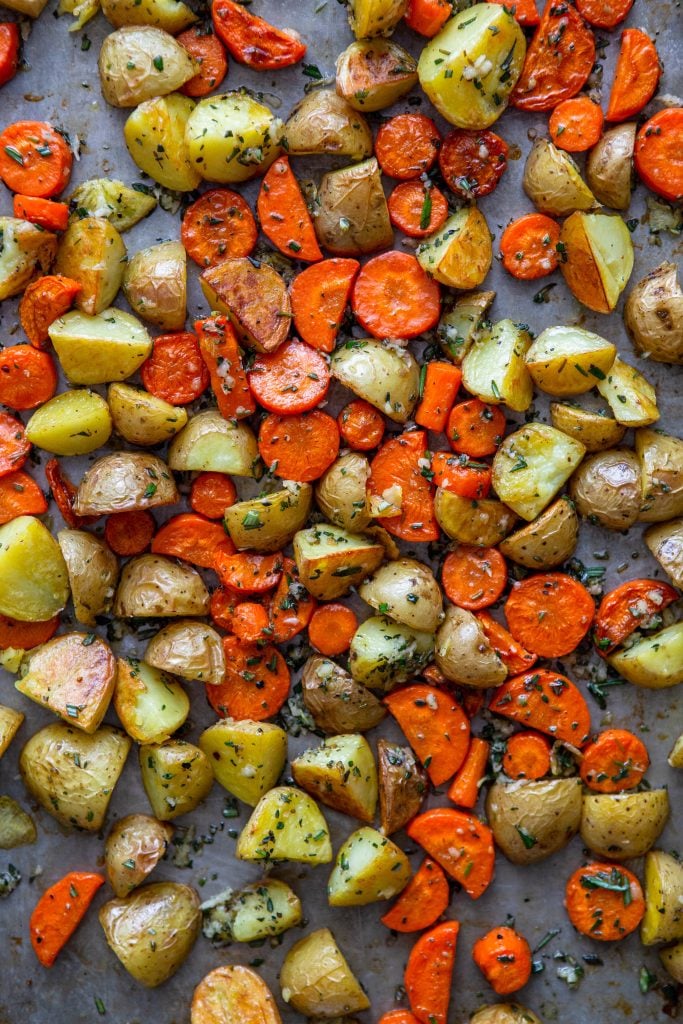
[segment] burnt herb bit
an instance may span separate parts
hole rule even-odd
[[[545,304],[549,303],[549,292],[557,286],[557,282],[552,282],[542,288],[533,295],[533,302],[537,304]]]

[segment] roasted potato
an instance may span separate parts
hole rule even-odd
[[[597,385],[598,390],[610,407],[616,421],[626,427],[644,427],[656,422],[659,418],[655,389],[645,377],[635,368],[623,361],[617,356],[609,371],[605,380],[600,380]]]
[[[114,616],[125,618],[204,616],[208,614],[210,600],[208,592],[199,573],[189,566],[158,555],[148,554],[132,558],[123,568],[115,599]]]
[[[3,6],[18,13],[34,19],[40,15],[46,5],[47,0],[6,0]]]
[[[74,300],[76,307],[88,316],[95,316],[110,306],[115,298],[123,281],[126,264],[126,247],[118,231],[107,219],[88,217],[70,223],[60,242],[55,265],[55,272],[77,281],[82,286]]]
[[[161,629],[148,643],[145,653],[145,660],[147,664],[189,680],[199,680],[210,685],[222,683],[225,675],[225,658],[220,635],[210,625],[191,619],[175,621]]]
[[[175,191],[186,192],[196,189],[202,178],[195,163],[191,160],[189,146],[186,139],[186,128],[196,102],[178,92],[167,96],[158,96],[141,103],[129,116],[124,125],[124,138],[129,154],[138,168],[164,187]]]
[[[260,467],[257,442],[252,429],[245,423],[226,419],[215,409],[208,409],[196,414],[174,438],[168,451],[168,464],[171,469],[179,471],[209,471],[249,477],[259,475]]]
[[[115,28],[132,25],[151,25],[175,35],[197,20],[191,9],[181,0],[130,0],[101,0],[102,13]]]
[[[331,906],[363,906],[376,901],[393,898],[408,884],[412,873],[409,861],[404,852],[386,836],[372,828],[365,826],[352,833],[339,848],[334,867],[328,881],[328,901]]]
[[[281,152],[282,123],[265,104],[259,102],[245,90],[209,96],[199,101],[190,114],[185,128],[185,139],[190,163],[202,178],[209,181],[229,184],[243,182],[265,172]]]
[[[357,452],[350,452],[338,458],[320,478],[315,487],[316,502],[322,513],[332,524],[350,532],[361,532],[369,525],[371,518],[367,495],[367,484],[370,474],[370,466],[366,456]]]
[[[579,528],[579,521],[572,501],[562,496],[546,508],[537,518],[503,539],[499,546],[501,553],[507,558],[530,569],[547,570],[562,564],[572,556],[577,544]]]
[[[575,505],[577,512],[591,521],[612,530],[626,530],[636,522],[641,508],[641,485],[639,464],[634,451],[626,448],[616,448],[593,454],[584,459],[569,480],[569,494]]]
[[[276,551],[286,546],[306,523],[312,502],[313,490],[310,484],[285,481],[283,489],[253,499],[237,502],[225,510],[225,526],[235,546],[240,550],[248,549],[264,552]]]
[[[322,246],[334,255],[343,256],[355,256],[369,254],[392,246],[394,237],[377,159],[373,157],[360,163],[326,173],[321,180],[317,197],[317,213],[314,223],[318,240]],[[355,117],[361,116],[354,112]]]
[[[668,793],[665,788],[640,792],[590,793],[584,794],[580,833],[583,843],[596,856],[610,860],[621,861],[642,856],[655,844],[666,824],[670,811]]]
[[[683,865],[680,860],[662,850],[652,850],[646,854],[645,861],[644,882],[646,909],[641,925],[640,937],[643,944],[647,946],[660,942],[683,939],[683,904],[681,898],[683,891]]]
[[[113,307],[93,317],[78,311],[72,310],[57,319],[48,327],[49,335],[66,377],[74,384],[90,385],[125,379],[135,373],[151,353],[152,341],[144,326],[132,315]]]
[[[63,529],[56,535],[67,569],[75,617],[78,622],[90,627],[95,627],[97,616],[109,613],[111,609],[119,573],[118,560],[105,541],[101,538],[85,530]]]
[[[349,668],[354,680],[367,687],[388,692],[395,686],[408,680],[430,661],[433,655],[435,639],[432,633],[415,630],[382,616],[372,616],[359,625],[351,641],[349,659]]]
[[[373,728],[385,717],[386,711],[376,696],[331,659],[315,654],[306,661],[301,680],[303,700],[317,727],[327,734],[335,735],[354,732],[363,732]]]
[[[468,391],[487,403],[496,404],[503,402],[512,409],[523,412],[530,406],[533,398],[533,384],[528,365],[528,352],[532,338],[524,327],[505,319],[495,324],[488,330],[482,331],[466,353],[462,361],[463,384]]]
[[[221,1017],[225,1023],[239,1019],[247,1005],[257,1013],[258,1024],[282,1024],[280,1015],[271,992],[265,983],[255,971],[240,965],[222,965],[209,972],[200,982],[195,989],[192,1000],[190,1024],[221,1024]]]
[[[186,409],[175,406],[148,392],[122,383],[110,384],[108,392],[108,412],[118,433],[128,442],[142,447],[160,444],[170,439],[186,425],[188,418]]]
[[[351,0],[348,9],[349,22],[356,38],[361,39],[379,36],[390,35],[406,12],[407,0]]]
[[[560,268],[566,283],[575,298],[590,309],[602,313],[610,313],[614,308],[630,277],[633,268],[634,256],[630,232],[620,216],[585,212],[577,210],[564,221],[560,234],[560,243],[563,247]]]
[[[548,327],[535,339],[527,351],[525,359],[528,370],[536,386],[550,395],[564,397],[580,394],[593,388],[597,380],[603,380],[616,358],[616,346],[598,335],[578,327]]]
[[[69,596],[68,570],[58,543],[39,519],[32,516],[20,516],[0,526],[0,614],[27,622],[44,621],[52,618],[66,606]]]
[[[10,217],[0,216],[0,235],[3,243],[0,252],[0,301],[21,293],[34,277],[48,273],[54,261],[57,251],[57,236],[27,221]]]
[[[332,375],[350,390],[377,408],[395,422],[405,423],[411,416],[419,395],[419,366],[409,350],[389,341],[351,339],[337,348],[331,357],[330,368]]]
[[[568,153],[556,147],[549,140],[542,138],[534,141],[525,164],[523,180],[523,189],[539,211],[555,216],[562,216],[570,214],[578,210],[587,211],[598,205],[594,195],[583,180],[575,163]]]
[[[633,121],[613,126],[606,131],[588,154],[586,162],[586,177],[588,185],[599,202],[614,209],[627,210],[630,204],[634,178],[633,167],[633,153],[637,126]]]
[[[183,245],[177,241],[167,241],[138,251],[127,263],[122,281],[124,294],[130,306],[141,318],[165,331],[181,330],[185,326],[186,314],[186,254]]]
[[[247,258],[231,258],[205,270],[200,276],[200,284],[211,309],[221,312],[229,316],[242,344],[259,352],[274,352],[287,338],[290,328],[291,303],[285,282],[278,272],[265,262],[256,266]]]
[[[478,335],[483,320],[495,297],[495,291],[480,291],[459,296],[442,314],[437,329],[437,338],[444,353],[457,365],[461,364],[465,355]]]
[[[291,762],[292,775],[298,786],[325,804],[340,812],[370,823],[374,820],[378,796],[377,772],[371,747],[362,735],[356,733],[336,736],[325,740],[321,746],[305,750]]]
[[[490,269],[493,256],[490,230],[483,214],[475,205],[463,207],[453,214],[437,232],[424,240],[416,250],[418,261],[425,271],[441,283],[456,289],[467,290],[478,288],[482,284]]]
[[[656,430],[640,429],[635,431],[635,447],[640,465],[642,492],[642,505],[638,521],[649,522],[661,522],[683,515],[683,440]]]
[[[301,902],[289,885],[279,880],[267,878],[247,885],[236,893],[229,889],[224,893],[203,903],[201,908],[204,915],[203,934],[215,945],[223,945],[235,941],[249,943],[257,943],[265,939],[280,935],[285,931],[300,924],[302,919],[302,909]]]
[[[385,39],[355,41],[338,56],[336,63],[336,91],[350,106],[359,111],[374,112],[390,106],[411,90],[417,82],[417,64],[411,54],[397,44]]]
[[[112,431],[112,417],[106,401],[96,393],[85,389],[72,389],[55,396],[36,409],[26,425],[26,436],[31,442],[49,452],[59,455],[86,455],[107,443]]]
[[[528,865],[543,860],[564,847],[580,828],[582,808],[582,785],[578,777],[532,781],[522,780],[510,783],[495,782],[489,790],[486,801],[487,818],[496,842],[508,860],[515,864]]]
[[[517,1003],[498,1003],[480,1008],[470,1019],[469,1024],[542,1024],[539,1018],[532,1011]]]
[[[4,755],[23,722],[25,717],[23,713],[5,705],[0,705],[0,759]]]
[[[107,219],[121,233],[128,230],[154,210],[157,204],[156,198],[152,195],[126,185],[117,179],[104,178],[88,179],[77,187],[71,195],[69,200],[72,211],[71,217],[80,219],[86,216]],[[170,0],[175,4],[178,0]]]
[[[0,799],[0,849],[11,849],[35,843],[37,838],[37,831],[33,819],[13,798],[2,795]]]
[[[98,64],[102,94],[107,102],[114,107],[133,107],[145,101],[174,92],[197,74],[198,64],[181,45],[167,32],[159,28],[147,25],[126,25],[107,36],[101,46]]]
[[[443,488],[437,488],[434,503],[434,511],[440,527],[449,538],[460,543],[487,547],[497,545],[512,529],[518,517],[514,511],[501,502],[494,499],[478,499],[475,506],[471,499],[465,498]]]
[[[262,796],[275,785],[284,768],[287,755],[287,734],[278,726],[268,722],[236,721],[224,718],[203,731],[198,740],[200,748],[207,756],[217,782],[237,798],[253,807],[257,805]]]
[[[378,611],[396,621],[418,630],[434,633],[443,618],[442,595],[431,569],[414,559],[402,558],[383,564],[359,589],[360,597]]]
[[[627,649],[610,654],[607,659],[612,667],[624,678],[635,685],[649,689],[658,689],[670,687],[683,682],[683,621],[673,624],[641,640]]]
[[[105,842],[104,856],[107,876],[116,897],[125,897],[145,879],[154,869],[166,852],[173,834],[173,827],[148,815],[136,813],[117,820],[112,826]]]
[[[85,473],[78,488],[74,501],[74,510],[77,515],[99,515],[135,509],[143,509],[173,504],[180,500],[174,479],[167,465],[155,455],[122,451],[102,456]]]
[[[113,702],[118,716],[126,732],[137,742],[143,744],[160,744],[169,739],[186,721],[190,708],[190,701],[182,686],[170,675],[139,659],[129,657],[117,659],[115,688]]]
[[[370,1003],[364,991],[352,972],[329,929],[323,928],[311,933],[293,945],[286,955],[279,975],[283,1000],[296,1011],[308,1017],[334,1018],[342,1014],[361,1011],[370,1008]]]
[[[296,532],[293,542],[293,552],[301,582],[312,595],[323,600],[332,600],[345,594],[379,566],[385,555],[383,546],[363,536],[351,533],[325,523]]]
[[[317,89],[307,94],[294,109],[284,127],[284,138],[288,153],[295,156],[319,154],[325,153],[358,161],[372,155],[373,149],[372,133],[366,119],[342,96],[329,89]]]
[[[404,827],[418,812],[429,789],[428,777],[409,746],[401,746],[381,738],[377,746],[380,813],[381,829],[385,835],[390,835]]]
[[[606,414],[596,413],[571,405],[552,402],[550,406],[551,422],[554,427],[583,444],[588,453],[599,451],[617,446],[622,440],[626,430],[625,426]]]
[[[170,739],[161,744],[144,744],[139,747],[139,759],[143,785],[154,814],[159,820],[167,821],[192,811],[206,798],[213,785],[213,773],[209,759],[201,749],[186,741]]]
[[[624,308],[624,322],[637,353],[658,362],[683,364],[683,292],[678,281],[676,264],[665,261],[648,273],[629,293]]]
[[[683,518],[679,518],[666,523],[658,524],[647,529],[644,535],[645,542],[653,555],[678,589],[683,589]]]
[[[265,862],[283,860],[315,864],[328,863],[332,860],[332,850],[327,823],[316,803],[310,796],[293,787],[283,786],[269,790],[259,801],[238,839],[236,850],[236,855],[239,860]]]
[[[449,681],[479,689],[501,685],[507,675],[507,669],[488,640],[480,623],[474,614],[460,607],[448,606],[445,618],[437,633],[434,654],[436,664]]]
[[[683,984],[683,941],[680,941],[673,946],[659,950],[659,957],[662,964],[665,969],[674,980],[680,984]]]
[[[529,521],[539,516],[568,479],[581,461],[586,451],[582,443],[546,424],[532,421],[507,436],[497,451],[493,461],[493,487],[500,498],[521,517]]]

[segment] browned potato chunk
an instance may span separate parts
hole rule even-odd
[[[381,739],[377,745],[380,812],[381,830],[387,836],[403,828],[418,812],[428,791],[428,777],[409,746],[403,746]]]
[[[332,735],[366,731],[377,726],[387,713],[379,699],[367,688],[354,680],[351,675],[330,659],[315,654],[305,664],[301,680],[304,705],[319,729],[328,734]]]
[[[618,448],[592,454],[583,460],[570,479],[569,492],[579,514],[587,518],[592,522],[613,530],[626,530],[637,521],[641,506],[640,470],[635,453],[630,449]]]
[[[532,569],[542,570],[549,569],[561,564],[571,557],[577,545],[579,526],[579,520],[572,502],[562,496],[544,510],[539,517],[505,538],[499,545],[501,553],[519,564]]]
[[[624,323],[637,352],[659,362],[679,364],[683,363],[683,293],[677,278],[677,267],[675,263],[665,261],[648,273],[629,293],[624,308]]]
[[[83,530],[66,529],[59,532],[57,537],[67,568],[71,590],[75,617],[77,621],[87,626],[94,627],[96,623],[96,616],[107,613],[111,608],[119,571],[117,558],[102,538]]]
[[[77,515],[99,515],[130,510],[144,509],[177,503],[179,497],[174,478],[166,463],[154,455],[121,451],[100,457],[86,472],[78,488],[73,508]]]
[[[551,420],[553,426],[574,439],[582,443],[589,453],[617,446],[621,442],[627,428],[610,416],[588,411],[577,406],[553,402],[550,406]]]
[[[289,332],[291,319],[291,306],[287,287],[281,276],[266,263],[256,266],[247,258],[232,258],[202,272],[200,279],[202,289],[211,309],[216,310],[229,316],[242,344],[259,352],[273,352],[284,342]]]
[[[127,618],[203,616],[208,614],[210,601],[208,592],[199,573],[190,566],[158,555],[148,554],[131,559],[124,567],[115,600],[114,613],[117,617]]]

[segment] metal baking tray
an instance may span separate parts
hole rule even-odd
[[[34,813],[39,837],[35,845],[0,853],[0,871],[12,862],[23,876],[18,888],[0,907],[3,965],[0,975],[0,1024],[135,1024],[153,1019],[160,1024],[187,1024],[193,988],[210,969],[225,963],[255,964],[276,995],[284,1024],[302,1020],[282,1002],[277,978],[284,953],[304,932],[300,928],[285,934],[279,946],[214,948],[201,936],[183,968],[164,986],[150,992],[132,981],[106,945],[95,911],[112,894],[105,885],[86,919],[51,970],[40,967],[29,945],[28,918],[42,891],[69,870],[97,868],[102,862],[103,836],[67,833],[47,813],[32,807],[17,773],[21,744],[52,716],[15,692],[10,675],[0,672],[0,700],[25,712],[26,722],[0,766],[0,792],[11,794]],[[569,924],[562,905],[565,880],[585,856],[576,837],[562,853],[534,868],[514,868],[499,854],[494,885],[475,903],[463,893],[453,894],[449,914],[462,924],[454,977],[450,1023],[463,1024],[479,1005],[496,1000],[471,962],[470,949],[477,936],[511,916],[534,948],[552,930],[559,929],[536,956],[545,965],[519,996],[547,1024],[654,1024],[676,1015],[671,986],[640,993],[639,974],[644,965],[667,985],[655,951],[641,947],[637,934],[611,946],[578,936]],[[96,63],[101,41],[111,28],[101,15],[77,33],[68,34],[69,17],[57,18],[53,0],[31,29],[24,50],[26,66],[0,93],[0,123],[22,118],[46,119],[68,131],[79,153],[71,185],[105,173],[131,183],[142,179],[124,147],[122,129],[127,111],[111,109],[101,98]],[[325,897],[326,866],[311,870],[284,863],[275,873],[293,885],[303,901],[307,929],[329,925],[371,998],[373,1010],[358,1016],[366,1024],[397,1004],[405,961],[414,936],[393,936],[379,924],[380,906],[346,910],[328,908]],[[538,284],[556,283],[543,304],[532,301],[538,287],[510,279],[495,262],[486,284],[498,292],[491,316],[527,322],[535,333],[554,323],[576,323],[605,335],[658,386],[662,428],[680,434],[682,368],[644,362],[635,358],[618,309],[610,318],[590,313],[573,300],[558,273]],[[225,818],[226,794],[218,785],[196,812],[177,822],[176,836],[190,840],[159,865],[153,878],[194,883],[205,898],[260,877],[258,867],[234,860],[235,836],[247,818],[244,805],[237,818]],[[593,726],[627,726],[644,735],[653,761],[648,777],[652,786],[669,785],[675,808],[660,845],[676,850],[681,788],[665,757],[681,727],[680,690],[646,691],[627,685],[611,689],[605,710],[589,696]],[[309,46],[306,62],[317,66],[325,78],[333,78],[335,57],[352,39],[344,8],[333,0],[259,0],[253,8],[279,25],[296,27]],[[497,238],[510,218],[532,208],[521,188],[523,165],[532,137],[545,131],[546,116],[508,111],[496,127],[509,143],[513,158],[499,188],[480,203]],[[640,526],[621,536],[583,523],[578,557],[591,566],[601,554],[606,589],[634,576],[663,574],[642,543]],[[661,94],[682,94],[678,3],[673,0],[637,0],[625,25],[642,26],[656,39],[664,64]],[[299,67],[258,75],[233,62],[223,88],[247,87],[260,93],[285,118],[310,81]],[[658,238],[650,234],[643,188],[638,188],[627,216],[634,219],[635,281],[664,258],[680,257],[680,242],[665,233]],[[149,810],[133,751],[111,801],[107,826],[122,814]],[[158,210],[124,236],[129,253],[154,242],[178,237],[180,214]],[[214,718],[199,685],[188,684],[193,703],[187,737],[193,740]],[[618,47],[618,30],[599,43],[603,100],[607,95]],[[0,305],[1,343],[22,341],[14,302]],[[558,954],[573,957],[586,973],[573,990],[558,976]],[[351,820],[326,809],[335,849],[355,826]],[[188,320],[207,312],[191,263]],[[399,103],[394,112],[417,108],[434,114],[425,98],[413,96]],[[290,739],[291,754],[319,741],[305,730]],[[399,28],[395,38],[417,56],[420,40]],[[299,161],[295,169],[303,178],[316,176],[323,163]],[[131,653],[145,644],[129,633],[114,648]],[[66,460],[69,473],[78,480],[88,460]],[[11,214],[11,195],[0,185],[0,213]],[[547,420],[547,400],[538,396],[534,405],[536,416]],[[334,412],[345,398],[338,387],[328,407]],[[389,723],[372,735],[399,735]],[[46,521],[58,528],[61,519],[52,509]],[[253,184],[243,190],[252,204],[257,190]],[[428,806],[445,801],[442,795],[432,794]],[[156,517],[159,521],[178,511],[175,507]],[[42,481],[40,462],[30,468]]]

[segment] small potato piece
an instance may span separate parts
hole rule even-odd
[[[372,521],[367,499],[367,484],[370,474],[369,462],[366,456],[356,452],[350,452],[337,458],[316,484],[315,491],[316,503],[325,517],[333,524],[351,532],[362,531]]]
[[[127,733],[138,743],[164,743],[183,725],[189,713],[190,701],[178,681],[168,674],[136,658],[117,658],[116,683],[114,695],[114,706],[121,722]]]
[[[647,637],[626,650],[618,651],[610,655],[607,660],[617,673],[635,685],[649,689],[658,689],[670,687],[683,682],[683,620]]]
[[[393,246],[394,236],[377,161],[374,157],[356,164],[326,173],[321,180],[317,195],[318,209],[314,224],[318,240],[322,246],[334,255],[352,257],[369,254]]]
[[[125,232],[153,211],[157,204],[155,197],[131,188],[117,179],[104,178],[88,179],[77,187],[70,197],[70,206],[75,212],[71,214],[71,218],[81,218],[85,216],[107,219],[121,233]]]
[[[564,847],[579,829],[582,809],[582,786],[579,777],[533,781],[522,780],[509,783],[495,782],[489,790],[486,802],[486,814],[496,842],[508,860],[515,864],[528,865],[545,859]]]
[[[540,212],[556,216],[565,216],[578,210],[587,211],[598,205],[594,195],[581,177],[578,168],[569,154],[557,148],[548,139],[537,139],[533,144],[526,161],[524,170],[523,185],[524,190]]]
[[[503,402],[516,411],[526,411],[533,399],[533,385],[528,366],[528,354],[531,338],[527,330],[521,328],[510,320],[506,318],[480,334],[462,360],[463,386],[486,403],[498,404]]]
[[[479,1009],[470,1019],[469,1024],[543,1024],[540,1020],[532,1011],[517,1003],[498,1003]]]
[[[377,772],[371,747],[361,734],[348,734],[326,739],[320,747],[308,749],[291,762],[292,775],[298,786],[325,804],[342,813],[371,823],[374,819],[378,796]]]
[[[405,887],[410,879],[412,872],[407,856],[391,840],[374,829],[366,826],[352,833],[338,850],[335,865],[328,881],[328,901],[331,906],[363,906],[376,901],[393,898]]]
[[[416,250],[418,261],[424,270],[442,284],[462,290],[478,288],[482,284],[490,269],[493,256],[490,230],[483,214],[475,205],[463,207],[450,217],[439,231],[425,239]]]
[[[283,860],[315,864],[329,863],[332,858],[332,851],[327,823],[316,803],[310,796],[293,787],[283,786],[269,790],[260,800],[237,840],[236,855],[239,860],[263,862]]]
[[[176,191],[185,192],[195,190],[201,181],[201,174],[191,161],[185,133],[187,123],[196,103],[190,98],[176,92],[167,96],[159,96],[141,103],[129,116],[124,125],[124,138],[129,153],[138,168],[164,187]]]
[[[367,687],[388,692],[395,686],[408,680],[431,660],[434,650],[434,636],[430,633],[415,630],[382,616],[373,616],[362,622],[351,640],[349,662],[350,672],[356,681]]]
[[[507,669],[489,642],[479,621],[470,611],[452,605],[447,609],[444,621],[437,634],[434,655],[437,666],[449,681],[479,689],[497,686],[503,682],[507,675]]]
[[[241,890],[234,898],[230,912],[230,931],[234,940],[240,942],[254,942],[281,934],[285,931],[300,924],[302,919],[302,909],[301,902],[289,885],[276,879],[269,879],[262,882],[255,882]]]
[[[114,107],[133,107],[147,100],[169,94],[178,89],[197,73],[197,64],[183,47],[168,33],[159,28],[146,25],[126,25],[107,36],[102,43],[98,63],[102,93],[106,101]]]
[[[210,601],[209,594],[199,573],[191,567],[158,555],[148,554],[131,559],[123,568],[115,599],[114,616],[122,618],[203,616],[208,614]]]
[[[580,834],[584,845],[596,856],[611,860],[622,861],[642,856],[654,845],[664,828],[670,813],[668,793],[665,788],[650,791],[584,795]]]
[[[33,819],[13,798],[2,795],[0,799],[0,849],[4,850],[32,844],[36,842],[37,832]]]
[[[19,765],[24,784],[33,798],[61,824],[81,828],[90,832],[98,832],[102,827],[113,791],[122,771],[131,746],[131,740],[123,731],[104,724],[92,736],[62,722],[57,722],[38,731],[30,738],[21,751]]]
[[[624,323],[638,354],[644,355],[658,362],[683,364],[683,292],[678,281],[676,264],[665,261],[648,273],[629,293],[624,308]]]
[[[238,1020],[253,1021],[259,1024],[283,1024],[272,994],[265,983],[255,971],[240,965],[222,965],[209,972],[195,988],[192,1001],[190,1024],[230,1024]]]
[[[85,473],[78,488],[74,503],[74,510],[77,515],[98,515],[131,510],[144,509],[177,503],[179,497],[173,477],[166,464],[156,456],[144,453],[118,452],[101,457]]]
[[[344,97],[330,89],[317,89],[310,92],[294,109],[284,127],[284,135],[288,154],[297,156],[322,154],[326,153],[359,161],[372,155],[373,149],[372,133],[366,120]]]
[[[501,541],[499,549],[504,556],[530,569],[543,570],[551,569],[567,561],[574,553],[578,541],[579,521],[573,503],[562,496],[544,510],[539,517],[526,525]]]
[[[21,293],[34,277],[48,273],[57,253],[57,238],[55,234],[45,231],[28,221],[0,215],[0,236],[4,240],[0,252],[0,301]]]
[[[581,516],[612,530],[626,530],[636,522],[641,508],[641,492],[640,471],[636,455],[631,449],[616,448],[593,454],[584,459],[569,480],[569,494]]]
[[[429,789],[428,777],[409,746],[401,746],[380,738],[377,745],[379,778],[379,793],[381,830],[383,834],[390,835],[404,827],[418,812]]]
[[[683,984],[683,941],[679,941],[676,945],[658,951],[661,962],[664,968],[674,980],[680,984]]]
[[[323,523],[298,532],[293,539],[293,552],[301,582],[312,595],[323,600],[333,600],[345,594],[379,566],[384,558],[385,552],[382,545],[360,535],[350,533],[340,528]]]
[[[683,517],[668,522],[650,527],[644,534],[644,540],[653,555],[678,589],[683,589]]]
[[[461,364],[467,352],[478,335],[481,324],[495,297],[495,291],[470,292],[457,298],[450,309],[442,314],[437,329],[437,338],[444,353],[457,365]]]
[[[117,820],[113,825],[105,842],[104,856],[107,876],[116,896],[121,897],[126,896],[143,881],[154,869],[166,852],[173,834],[173,827],[148,815],[136,813]]]
[[[191,619],[174,622],[166,626],[151,639],[146,649],[145,658],[147,664],[189,680],[198,680],[213,685],[222,683],[225,675],[225,658],[220,635],[210,625]]]
[[[409,350],[389,341],[365,339],[360,343],[354,339],[337,348],[331,359],[330,368],[332,375],[346,387],[378,409],[394,422],[405,423],[412,413],[419,395],[420,367]]]
[[[367,603],[390,618],[414,629],[434,633],[443,618],[442,595],[431,569],[414,559],[403,558],[383,564],[359,589],[359,595]]]
[[[100,910],[98,916],[108,944],[130,975],[137,981],[149,988],[157,987],[173,975],[187,958],[200,932],[201,917],[199,896],[192,887],[173,882],[159,882],[142,887],[124,898],[110,900]],[[154,935],[154,941],[150,942],[150,935]]]
[[[72,389],[57,395],[50,399],[35,411],[26,425],[26,437],[34,444],[51,453],[70,456],[87,454],[107,443],[112,431],[112,417],[107,403],[97,393],[84,389]]]
[[[477,501],[475,508],[471,499],[465,498],[445,489],[437,488],[434,503],[435,516],[441,528],[449,538],[460,543],[486,547],[498,545],[510,532],[518,518],[515,512],[501,502],[494,499],[482,499]]]
[[[7,672],[16,673],[19,671],[21,663],[26,653],[26,650],[17,648],[7,648],[0,651],[0,667],[5,668]],[[2,708],[0,705],[0,743],[2,734],[1,730],[2,726],[1,720],[2,718]]]
[[[285,957],[280,974],[280,980],[283,1000],[296,1011],[308,1017],[334,1018],[341,1014],[358,1012],[370,1008],[370,1002],[337,945],[332,932],[325,927],[311,933],[291,947]]]
[[[207,269],[200,275],[200,283],[210,308],[229,316],[242,344],[259,352],[269,353],[275,351],[287,338],[290,328],[291,303],[285,282],[278,272],[265,262],[256,266],[247,258],[229,258],[216,266]]]
[[[78,622],[90,627],[95,627],[97,616],[109,613],[111,608],[119,573],[118,560],[104,540],[96,535],[83,530],[65,529],[56,534],[67,567],[75,617]]]
[[[163,443],[180,431],[187,424],[188,416],[184,408],[173,406],[162,399],[143,390],[121,383],[110,384],[108,392],[108,401],[111,418],[118,433],[129,443],[144,447]]]
[[[0,614],[28,622],[45,621],[52,618],[64,608],[69,598],[69,588],[67,567],[58,544],[40,520],[32,516],[21,516],[0,527]]]
[[[268,495],[235,503],[225,510],[225,526],[235,546],[240,550],[249,549],[260,552],[278,551],[290,543],[295,535],[305,524],[312,504],[313,489],[310,484],[287,482],[287,486]]]
[[[186,254],[183,245],[176,241],[167,241],[138,251],[127,263],[122,282],[125,296],[132,309],[143,319],[166,331],[182,330],[186,319]]]
[[[47,0],[6,0],[3,4],[8,9],[27,16],[34,19],[39,17],[46,5]]]
[[[0,704],[0,759],[4,755],[23,722],[25,717],[23,713],[5,705]]]
[[[526,354],[526,364],[535,385],[550,395],[564,397],[584,393],[594,387],[597,380],[602,380],[614,361],[617,351],[615,346],[598,335],[579,327],[548,327],[534,340]]]
[[[315,725],[325,733],[335,735],[353,732],[363,732],[375,727],[386,716],[386,710],[374,694],[355,680],[351,675],[329,658],[314,654],[304,665],[301,682],[304,705],[313,718]]]
[[[633,154],[637,125],[633,122],[615,125],[606,131],[589,153],[586,162],[586,177],[588,185],[599,202],[614,209],[625,210],[629,208],[633,183]]]
[[[608,404],[617,422],[627,427],[645,427],[657,421],[660,415],[657,405],[655,389],[645,377],[635,368],[623,361],[617,356],[605,379],[598,382],[597,389]]]
[[[390,35],[406,12],[407,0],[350,0],[348,16],[351,27],[357,39],[386,35]]]
[[[560,242],[564,247],[560,268],[567,284],[575,298],[590,309],[602,313],[609,313],[614,309],[621,293],[627,284],[633,268],[634,258],[633,247],[629,230],[620,216],[597,213],[587,213],[577,210],[561,225]]]
[[[339,55],[336,62],[336,91],[355,111],[374,112],[390,106],[411,90],[417,83],[417,64],[411,54],[397,44],[384,39],[373,39],[353,42]]]
[[[640,463],[642,492],[642,506],[638,521],[647,522],[659,522],[683,515],[683,440],[656,430],[641,429],[635,431],[635,449]]]
[[[201,750],[206,754],[217,782],[238,799],[252,807],[256,806],[263,795],[274,787],[285,766],[287,754],[287,734],[278,726],[265,722],[238,721],[223,719],[206,729],[200,736],[198,742]]]
[[[70,223],[60,242],[55,267],[56,272],[79,282],[82,288],[74,299],[75,306],[85,314],[93,316],[108,308],[115,298],[123,281],[126,264],[126,247],[117,229],[106,219],[88,217]]]
[[[130,0],[101,0],[102,13],[115,28],[130,25],[151,25],[175,35],[197,20],[191,9],[181,0]]]
[[[671,855],[662,850],[652,850],[646,854],[644,874],[646,909],[641,925],[640,937],[643,944],[648,946],[656,943],[683,939],[683,903],[681,899],[683,892],[683,864]]]
[[[569,478],[584,456],[585,449],[582,443],[571,438],[555,428],[539,422],[531,422],[506,437],[493,459],[493,486],[498,496],[520,516],[528,521],[535,519],[546,507]]]
[[[207,797],[213,785],[213,774],[209,760],[201,749],[186,741],[171,739],[159,745],[152,744],[139,746],[139,759],[143,785],[154,814],[159,820],[168,821],[192,811]]]
[[[115,308],[110,308],[93,317],[74,310],[55,320],[50,326],[48,331],[63,370],[69,381],[75,384],[90,385],[125,379],[135,373],[151,353],[152,341],[144,326],[132,315]]]
[[[223,418],[216,409],[208,409],[196,414],[174,438],[168,451],[168,464],[171,469],[179,471],[209,471],[249,477],[256,476],[258,471],[258,446],[253,432],[247,424]]]
[[[626,427],[607,415],[596,413],[575,406],[552,402],[550,406],[551,420],[553,427],[582,443],[588,453],[599,451],[617,446],[623,438]]]
[[[209,96],[197,103],[186,122],[185,139],[190,163],[203,180],[227,184],[240,183],[265,172],[281,152],[282,123],[265,104],[259,102],[245,90]]]

